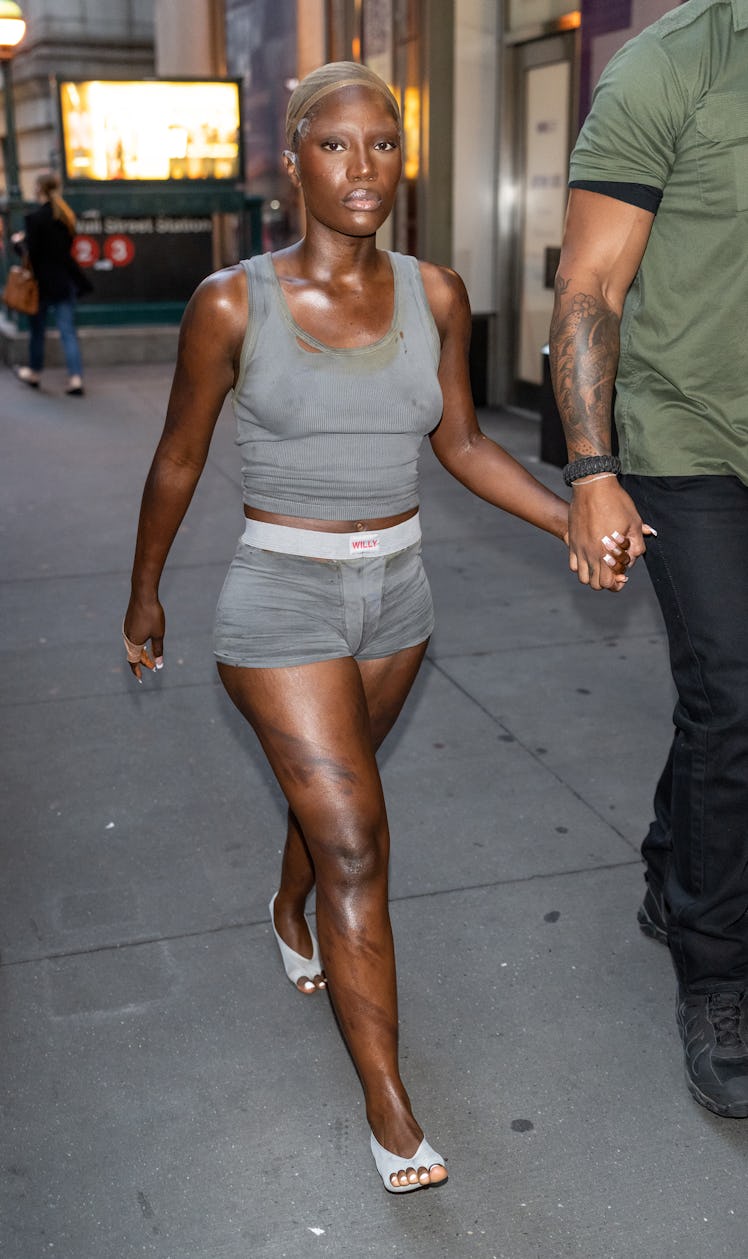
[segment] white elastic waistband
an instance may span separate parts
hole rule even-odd
[[[418,511],[414,516],[399,524],[376,531],[356,531],[348,533],[337,533],[293,528],[247,518],[241,541],[256,548],[316,558],[345,560],[370,556],[387,556],[403,550],[417,543],[421,537],[420,517]]]

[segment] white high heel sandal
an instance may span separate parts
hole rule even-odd
[[[287,945],[280,935],[276,927],[274,919],[274,906],[278,893],[276,892],[269,904],[270,921],[287,977],[299,991],[306,995],[318,990],[317,985],[313,984],[314,976],[323,972],[317,941],[313,932],[309,928],[313,949],[312,958],[306,958],[296,952]],[[298,980],[306,978],[314,986],[305,990],[298,988]]]
[[[372,1153],[385,1189],[391,1193],[405,1193],[429,1187],[419,1181],[405,1185],[392,1185],[390,1176],[412,1167],[418,1172],[420,1168],[430,1169],[435,1165],[446,1167],[442,1156],[436,1152],[424,1138],[413,1156],[407,1157],[393,1154],[378,1143],[372,1131],[370,1135]],[[446,1183],[446,1176],[435,1184]]]

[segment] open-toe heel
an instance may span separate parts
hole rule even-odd
[[[371,1150],[385,1189],[391,1193],[405,1193],[429,1187],[429,1184],[423,1184],[420,1180],[404,1185],[392,1185],[390,1177],[394,1174],[413,1168],[417,1174],[422,1168],[429,1172],[435,1166],[446,1167],[442,1156],[435,1151],[424,1138],[413,1156],[407,1157],[394,1154],[379,1144],[372,1131],[371,1136]],[[434,1184],[442,1184],[446,1182],[447,1176],[445,1176]]]
[[[270,921],[287,977],[300,992],[305,991],[298,988],[298,981],[303,978],[315,985],[311,988],[307,989],[304,995],[311,995],[312,991],[317,991],[317,986],[314,982],[314,976],[322,973],[322,966],[320,958],[318,944],[313,932],[309,929],[312,942],[313,952],[311,958],[306,958],[296,952],[287,945],[278,932],[274,919],[274,907],[278,892],[272,898],[269,905]]]

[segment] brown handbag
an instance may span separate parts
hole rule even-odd
[[[9,268],[1,300],[10,309],[23,314],[30,315],[37,314],[39,307],[39,293],[38,284],[29,266],[25,265],[13,265]]]

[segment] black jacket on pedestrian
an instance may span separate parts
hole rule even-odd
[[[48,201],[25,217],[25,245],[32,269],[39,285],[40,298],[51,302],[71,299],[90,291],[91,285],[71,254],[72,237],[64,222],[54,217],[52,205]]]

